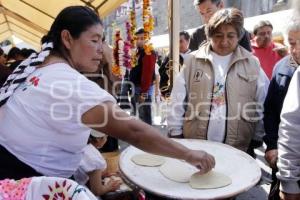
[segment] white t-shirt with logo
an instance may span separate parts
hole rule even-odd
[[[230,60],[231,62],[232,53],[228,55],[224,56],[221,56],[213,52],[210,53],[212,54],[210,54],[214,71],[214,80],[215,80],[212,98],[212,104],[209,123],[207,136],[209,141],[223,142],[225,135],[226,129],[225,131],[226,125],[226,105],[225,88],[226,76],[229,68]]]
[[[43,175],[61,177],[68,177],[72,176],[78,167],[81,160],[83,149],[86,145],[91,129],[81,123],[81,115],[95,106],[107,101],[116,102],[113,97],[95,83],[89,80],[83,75],[68,65],[63,63],[56,63],[38,69],[28,77],[26,81],[21,85],[18,88],[5,105],[0,108],[0,144],[17,157],[21,161],[30,166]]]

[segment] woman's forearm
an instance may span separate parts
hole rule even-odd
[[[140,149],[141,149],[150,153],[162,155],[179,159],[185,159],[188,149],[184,146],[164,136],[156,129],[140,121],[134,120],[133,120],[127,125],[129,126],[128,131],[129,129],[128,134],[126,134],[127,137],[125,139],[127,142],[135,146]],[[140,135],[144,135],[141,138]]]
[[[117,121],[116,118],[121,119],[125,119],[123,123],[119,121],[120,125],[116,124],[115,125],[117,136],[115,136],[119,138],[138,148],[147,152],[175,158],[180,159],[186,159],[187,154],[189,149],[182,145],[164,136],[155,128],[143,122],[132,117],[128,116],[128,114],[123,111],[118,111],[120,112],[115,112],[115,116],[113,116],[115,123],[118,123],[118,119]],[[119,108],[114,108],[118,110]],[[112,131],[112,128],[109,129]],[[119,127],[120,129],[116,128]]]
[[[91,124],[104,124],[104,126],[96,129],[109,135],[127,142],[132,145],[142,150],[155,154],[159,154],[165,156],[174,157],[180,159],[184,159],[185,155],[188,151],[188,149],[182,145],[168,138],[163,136],[158,130],[145,123],[130,116],[122,110],[111,103],[108,103],[103,106],[98,106],[87,112],[90,114],[84,116],[83,122],[85,121]],[[98,121],[99,117],[97,117],[105,114],[106,119],[99,120]]]
[[[95,125],[104,125],[95,129],[113,137],[123,140],[147,152],[164,156],[182,159],[199,168],[202,173],[206,173],[214,167],[215,163],[214,157],[210,155],[203,151],[190,150],[184,146],[164,136],[156,129],[139,120],[137,120],[131,117],[117,106],[110,102],[107,102],[102,105],[96,106],[83,114],[82,118],[82,122],[88,126]]]

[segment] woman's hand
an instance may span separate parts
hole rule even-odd
[[[215,160],[213,156],[209,154],[204,151],[196,150],[192,150],[188,151],[186,159],[187,162],[195,166],[199,169],[201,174],[204,174],[208,172],[214,168],[215,166]]]

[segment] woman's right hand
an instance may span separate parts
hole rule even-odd
[[[215,160],[213,156],[209,154],[204,151],[196,150],[189,150],[187,153],[186,158],[185,160],[189,163],[195,166],[199,169],[201,174],[204,174],[208,172],[214,168],[215,166]]]

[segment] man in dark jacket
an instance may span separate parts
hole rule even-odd
[[[266,134],[263,139],[267,146],[265,157],[266,160],[269,164],[272,169],[272,179],[271,191],[269,197],[270,200],[279,200],[279,183],[276,178],[277,168],[276,164],[278,155],[277,145],[278,139],[278,133],[280,121],[280,116],[283,105],[284,100],[292,77],[296,69],[300,64],[300,22],[296,22],[298,23],[291,24],[288,31],[288,40],[289,42],[291,55],[286,56],[278,62],[276,64],[274,68],[273,75],[269,87],[267,96],[264,105],[264,120],[265,132]]]
[[[171,72],[172,74],[172,70],[169,69],[169,56],[167,56],[164,60],[160,68],[159,69],[160,79],[160,83],[159,88],[160,86],[161,93],[163,97],[169,97],[170,94],[172,89],[172,85],[169,84],[169,76]],[[179,62],[180,66],[179,71],[184,62],[184,58],[192,51],[189,48],[190,37],[189,33],[185,31],[181,31],[180,33],[179,48],[180,53],[179,58]]]
[[[154,93],[154,88],[153,83],[155,80],[155,71],[156,55],[153,50],[150,55],[147,55],[144,49],[145,42],[144,37],[145,32],[143,28],[139,28],[136,33],[137,43],[137,65],[130,71],[129,80],[134,85],[133,92],[132,105],[133,103],[134,114],[138,114],[139,118],[146,123],[151,125],[152,123],[151,105],[153,93]]]
[[[201,44],[205,42],[207,39],[205,33],[205,25],[213,15],[215,12],[219,10],[224,8],[224,1],[222,0],[194,0],[194,6],[196,7],[200,14],[203,21],[203,25],[202,25],[192,34],[189,47],[190,50],[193,51],[197,50]],[[239,42],[240,45],[246,49],[251,52],[250,36],[248,32],[244,29],[244,33]]]

